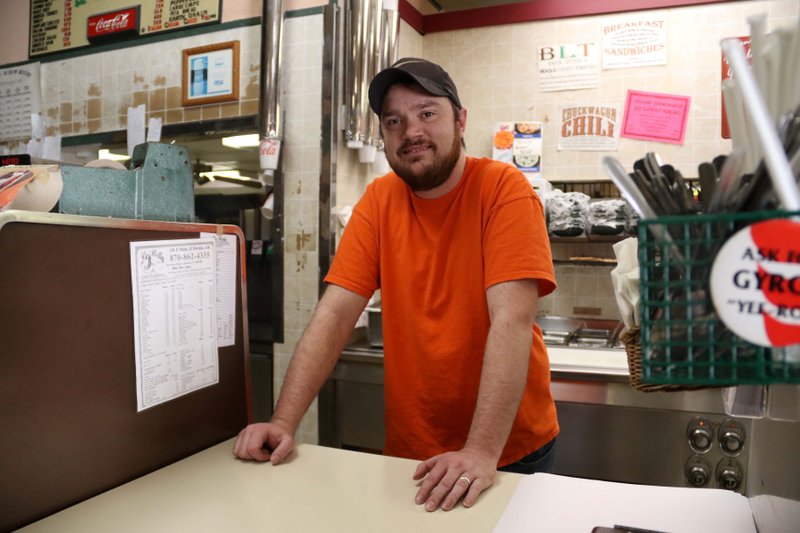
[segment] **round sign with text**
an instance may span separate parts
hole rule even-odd
[[[721,320],[733,332],[749,342],[764,346],[786,346],[800,343],[800,224],[786,219],[776,219],[754,224],[739,231],[723,245],[713,263],[710,283],[712,301]]]

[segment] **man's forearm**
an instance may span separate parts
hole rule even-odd
[[[494,322],[490,330],[485,351],[477,403],[468,438],[465,447],[479,449],[497,458],[501,455],[515,418],[526,384],[532,338],[531,325],[516,323],[500,323]]]
[[[501,455],[517,413],[526,385],[532,339],[532,329],[538,307],[538,283],[534,280],[515,280],[494,285],[487,290],[487,302],[491,323],[485,349],[478,398],[470,430],[465,447],[476,448],[498,459]]]
[[[333,369],[342,351],[367,300],[362,297],[336,286],[329,286],[318,305],[292,356],[272,419],[273,423],[282,424],[287,431],[295,432],[306,411]]]

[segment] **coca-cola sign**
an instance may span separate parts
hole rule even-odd
[[[112,36],[114,37],[122,35],[132,34],[139,34],[138,22],[139,6],[128,8],[95,15],[88,18],[87,37],[90,41],[94,41]]]

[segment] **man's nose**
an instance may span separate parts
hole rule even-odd
[[[406,121],[406,126],[404,132],[405,137],[411,139],[418,137],[422,134],[422,122],[418,120],[414,119],[410,119]]]

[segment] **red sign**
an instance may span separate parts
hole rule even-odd
[[[15,154],[11,155],[0,156],[0,166],[17,165],[31,165],[31,158],[29,154]]]
[[[139,6],[119,10],[91,16],[87,19],[87,37],[89,41],[95,41],[100,39],[133,33],[138,34],[139,26],[138,22]]]

